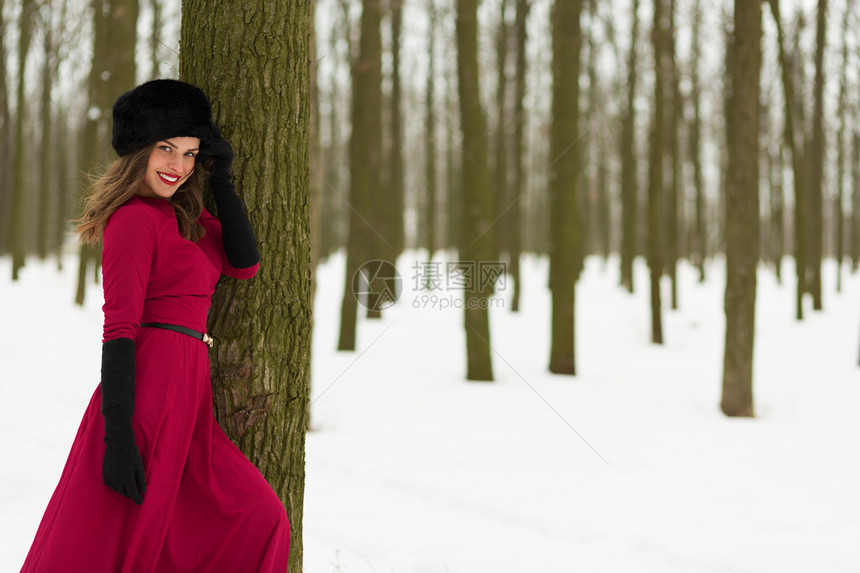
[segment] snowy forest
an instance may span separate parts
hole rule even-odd
[[[200,85],[212,101],[215,120],[236,151],[233,174],[260,242],[261,275],[250,281],[221,280],[209,316],[214,408],[220,426],[265,476],[288,510],[292,536],[289,572],[621,571],[700,572],[856,571],[860,558],[860,453],[860,272],[860,8],[854,0],[293,0],[0,0],[0,397],[9,409],[0,422],[0,571],[18,571],[67,457],[80,417],[98,381],[102,294],[99,249],[80,243],[73,230],[93,181],[116,156],[110,146],[112,103],[144,80],[172,77]]]

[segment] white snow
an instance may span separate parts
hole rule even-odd
[[[577,377],[557,376],[547,372],[550,308],[545,259],[525,258],[521,312],[509,312],[513,283],[498,293],[505,307],[491,310],[494,383],[465,382],[463,310],[413,307],[416,297],[431,293],[452,302],[457,291],[413,291],[412,252],[398,261],[404,287],[400,302],[375,321],[360,319],[356,352],[336,352],[344,265],[343,256],[334,256],[319,269],[313,346],[312,431],[308,434],[304,534],[307,573],[564,572],[857,572],[860,568],[860,367],[860,276],[845,274],[842,294],[834,291],[835,264],[825,266],[824,312],[808,312],[802,324],[794,320],[794,278],[789,260],[781,287],[767,268],[759,272],[754,386],[756,419],[729,419],[719,412],[724,327],[722,262],[710,265],[708,282],[698,285],[694,269],[680,267],[680,310],[664,312],[666,345],[651,345],[646,268],[636,266],[637,293],[629,296],[617,286],[617,261],[590,260],[577,290]],[[71,257],[60,275],[51,263],[28,262],[17,285],[10,282],[10,261],[0,258],[0,480],[0,571],[18,571],[61,471],[84,408],[98,380],[101,327],[101,287],[92,284],[84,309],[72,305],[77,266]]]

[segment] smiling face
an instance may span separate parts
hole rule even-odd
[[[170,198],[194,171],[195,161],[199,146],[199,139],[194,137],[175,137],[165,140],[159,141],[150,154],[145,177],[138,194],[143,196],[150,197]]]

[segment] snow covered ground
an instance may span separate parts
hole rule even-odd
[[[629,295],[617,288],[617,264],[590,260],[577,292],[577,378],[548,374],[549,310],[545,259],[525,259],[521,313],[509,312],[512,284],[499,293],[505,307],[491,310],[494,383],[465,382],[462,310],[423,308],[413,282],[412,260],[406,255],[397,264],[405,282],[400,301],[378,321],[360,320],[357,352],[336,352],[344,258],[334,256],[319,269],[313,349],[312,432],[308,434],[304,537],[307,573],[563,572],[760,573],[860,572],[860,367],[860,276],[846,276],[842,294],[835,294],[833,265],[825,267],[825,310],[798,324],[793,318],[794,280],[788,263],[780,287],[768,269],[759,273],[755,375],[756,419],[728,419],[719,412],[724,319],[722,264],[711,265],[709,281],[700,286],[692,268],[680,268],[680,310],[664,312],[666,345],[651,346],[646,268],[637,266],[637,294]],[[58,478],[82,413],[98,379],[101,326],[100,287],[92,287],[85,309],[72,306],[76,266],[70,258],[62,275],[50,263],[29,262],[18,284],[9,282],[9,259],[0,259],[0,526],[0,572],[19,569]],[[433,293],[449,300],[457,291]]]

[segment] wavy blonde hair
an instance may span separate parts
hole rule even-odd
[[[143,183],[150,155],[156,144],[154,144],[121,157],[110,165],[105,173],[93,181],[91,194],[84,202],[83,213],[75,230],[83,242],[94,245],[100,241],[108,219],[116,210],[137,193]],[[169,200],[176,213],[180,234],[186,239],[196,242],[205,235],[205,228],[196,222],[203,210],[200,174],[202,166],[195,165],[195,169],[189,177]]]

